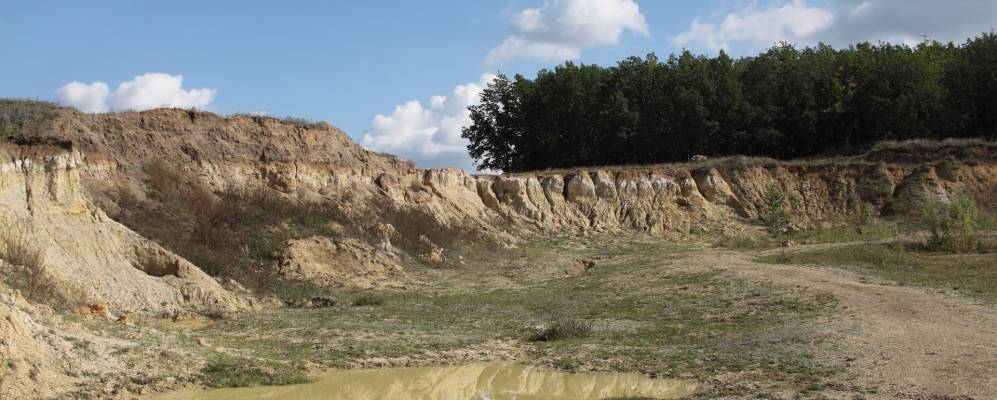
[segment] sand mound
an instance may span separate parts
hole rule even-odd
[[[333,239],[322,237],[314,237],[306,239],[287,241],[281,255],[280,273],[286,278],[324,286],[335,286],[361,288],[383,287],[397,284],[404,275],[404,270],[389,256],[374,248],[356,240],[344,239]]]

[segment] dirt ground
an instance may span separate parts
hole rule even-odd
[[[963,396],[978,399],[997,398],[997,311],[994,307],[936,290],[898,286],[890,282],[877,282],[854,272],[823,266],[778,265],[753,263],[745,253],[716,252],[693,258],[689,263],[709,263],[728,266],[731,274],[755,281],[775,282],[781,285],[799,286],[833,295],[839,302],[839,309],[830,320],[820,325],[835,338],[835,344],[823,357],[844,361],[845,369],[834,381],[837,387],[876,393],[865,398],[959,398]],[[806,251],[808,246],[801,246],[793,251]]]

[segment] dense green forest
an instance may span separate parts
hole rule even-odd
[[[663,60],[653,55],[625,59],[613,67],[567,63],[550,70],[541,70],[534,79],[501,75],[482,92],[480,104],[470,107],[472,124],[462,132],[479,167],[515,171],[556,167],[684,161],[696,154],[711,156],[738,154],[784,158],[845,154],[864,150],[877,141],[919,138],[997,137],[997,34],[990,31],[959,45],[925,41],[914,47],[884,43],[860,43],[841,50],[825,45],[801,49],[783,43],[759,55],[733,59],[722,51],[715,58],[684,52]]]

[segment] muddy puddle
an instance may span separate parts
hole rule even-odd
[[[587,374],[570,374],[508,362],[494,362],[460,366],[421,368],[394,368],[359,370],[336,370],[316,376],[314,383],[293,386],[222,389],[170,394],[156,398],[163,400],[232,400],[240,399],[361,400],[566,400],[605,399],[627,397],[666,399],[681,398],[694,392],[697,386],[693,381],[652,379],[636,374],[591,373]]]

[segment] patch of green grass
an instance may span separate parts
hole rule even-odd
[[[870,242],[894,237],[903,232],[898,222],[877,220],[867,224],[857,224],[850,221],[843,221],[828,227],[811,229],[774,235],[760,233],[744,232],[723,235],[714,245],[718,247],[740,250],[759,250],[779,247],[786,241],[809,244],[832,243],[841,243],[861,241]]]
[[[892,243],[890,244],[864,244],[813,251],[801,252],[785,252],[758,258],[760,262],[787,264],[806,264],[829,265],[847,267],[904,285],[917,286],[959,291],[965,295],[993,303],[997,303],[997,254],[948,254],[913,251],[903,244]]]
[[[218,388],[225,387],[240,387],[262,385],[268,386],[298,384],[311,382],[301,367],[257,360],[226,358],[216,358],[209,361],[202,369],[203,381],[206,386]]]

